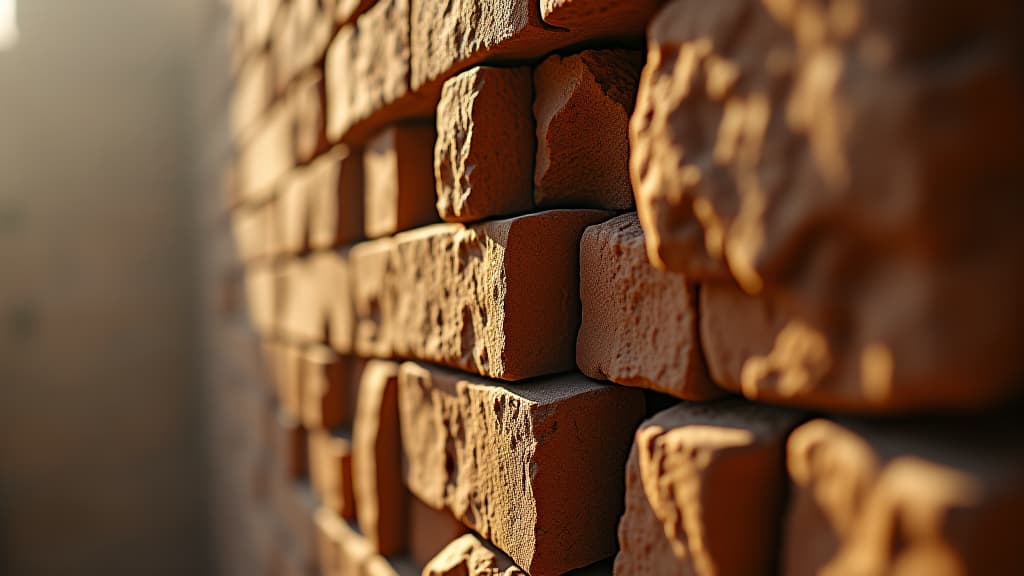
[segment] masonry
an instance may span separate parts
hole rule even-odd
[[[231,146],[207,226],[232,234],[208,256],[209,413],[215,435],[217,545],[224,573],[329,575],[642,574],[746,575],[1007,574],[1024,572],[1024,551],[1014,526],[1024,512],[1024,428],[1019,424],[1024,378],[1024,244],[1014,231],[1024,210],[1024,7],[1015,0],[959,2],[868,0],[231,0]]]

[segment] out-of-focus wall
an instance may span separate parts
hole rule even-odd
[[[18,6],[20,42],[12,51],[0,52],[0,575],[99,574],[191,575],[204,573],[205,508],[202,487],[195,334],[192,157],[196,0],[165,2],[130,0],[22,0]]]

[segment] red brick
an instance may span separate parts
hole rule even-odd
[[[446,509],[435,509],[422,502],[419,498],[409,497],[408,541],[409,555],[414,564],[425,567],[443,548],[467,531],[466,527],[453,517],[450,511]]]
[[[441,551],[423,568],[422,576],[526,576],[525,572],[518,568],[511,559],[475,534],[467,534],[454,540]]]
[[[546,24],[570,30],[585,30],[592,36],[613,37],[643,36],[647,24],[656,12],[663,0],[540,0],[542,18]]]
[[[311,430],[309,434],[309,470],[311,483],[323,502],[324,507],[346,519],[355,519],[355,501],[352,474],[352,458],[351,435],[343,432],[334,432],[326,430]]]
[[[490,217],[511,215],[530,211],[533,207],[532,188],[533,159],[535,147],[533,118],[530,106],[533,97],[532,70],[526,67],[513,68],[476,67],[447,81],[444,85],[437,111],[437,139],[434,151],[434,165],[437,193],[437,210],[443,220],[451,222],[471,222]]]
[[[374,551],[383,555],[390,555],[403,551],[406,545],[405,525],[408,496],[401,479],[401,452],[397,401],[398,395],[398,364],[382,360],[368,361],[363,370],[353,431],[353,476],[357,518],[360,529],[373,544]]]
[[[302,423],[308,430],[333,428],[349,423],[353,409],[348,406],[349,400],[348,392],[350,373],[349,362],[329,348],[321,346],[314,346],[304,350],[302,354],[301,392],[302,404],[301,409]]]
[[[582,320],[576,345],[576,360],[580,370],[590,377],[653,390],[689,400],[704,400],[724,394],[708,378],[701,353],[696,292],[681,275],[656,270],[647,259],[643,232],[635,213],[629,213],[587,228],[581,240],[580,255],[580,293],[582,308]]]
[[[359,280],[353,282],[352,293],[354,312],[354,350],[358,355],[369,358],[389,358],[392,354],[391,340],[386,331],[387,327],[384,322],[384,312],[388,263],[393,246],[393,242],[389,237],[357,244],[350,250],[351,278]]]
[[[239,185],[243,200],[247,202],[256,203],[269,199],[284,176],[295,164],[293,145],[293,108],[288,101],[282,101],[277,104],[264,116],[256,127],[252,141],[244,145],[240,158],[239,173]]]
[[[620,550],[614,567],[617,574],[696,574],[745,575],[765,572],[766,567],[776,565],[779,537],[778,530],[785,492],[784,452],[787,433],[800,422],[801,415],[735,400],[705,404],[683,403],[655,415],[639,428],[627,468],[626,511],[619,525]]]
[[[579,206],[620,210],[633,209],[634,203],[629,171],[629,118],[633,110],[643,56],[638,50],[588,50],[571,56],[550,56],[536,70],[534,76],[536,95],[533,106],[537,140],[534,200],[539,207]]]
[[[402,364],[399,387],[402,442],[405,453],[405,481],[412,493],[434,508],[448,507],[459,520],[496,545],[533,576],[560,574],[610,556],[615,550],[615,525],[622,512],[624,467],[634,431],[644,413],[644,397],[638,390],[599,384],[577,374],[533,381],[523,385],[507,384],[414,363]]]
[[[366,234],[370,239],[389,235],[437,221],[433,175],[432,153],[435,137],[435,127],[426,123],[405,123],[388,128],[372,139],[363,152],[365,193],[364,200],[364,225]]]
[[[794,576],[826,573],[847,574],[1014,574],[1024,570],[1024,557],[1016,527],[1024,507],[1024,469],[1020,453],[1020,433],[985,426],[977,421],[967,424],[933,422],[919,427],[880,422],[834,422],[815,419],[794,431],[788,442],[788,467],[793,486],[786,519],[783,574]]]
[[[342,27],[328,49],[325,64],[327,104],[327,135],[332,142],[342,141],[359,144],[385,124],[402,118],[430,114],[436,105],[436,94],[410,93],[409,86],[409,0],[381,0],[353,22]]]
[[[361,155],[339,146],[318,157],[308,168],[308,183],[310,194],[310,218],[309,241],[310,247],[315,250],[331,248],[351,243],[363,237],[363,163]]]
[[[726,282],[730,276],[746,291],[785,304],[794,321],[785,342],[828,349],[803,376],[787,377],[789,389],[816,387],[819,373],[833,372],[828,388],[845,389],[851,404],[878,411],[992,405],[1018,393],[1024,368],[1021,293],[1024,284],[1024,245],[1002,232],[1017,225],[1020,197],[997,193],[990,201],[978,202],[975,190],[1017,190],[1024,186],[1024,166],[1010,150],[1024,149],[1024,116],[1018,104],[1024,92],[1016,79],[1023,58],[1016,46],[1019,5],[1005,0],[987,1],[983,10],[960,2],[925,25],[913,15],[934,5],[920,0],[896,7],[870,2],[851,12],[798,9],[750,0],[733,4],[678,2],[669,3],[650,26],[648,58],[631,127],[633,180],[650,255],[658,266],[682,272],[696,282]],[[984,59],[973,60],[972,49],[981,29],[992,48]],[[930,79],[947,74],[958,87]]]
[[[441,224],[395,236],[382,312],[395,356],[435,362],[490,377],[514,380],[575,369],[575,335],[579,327],[578,273],[579,241],[585,227],[607,218],[606,212],[581,210],[557,210],[475,225]]]

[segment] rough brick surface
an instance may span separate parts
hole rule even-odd
[[[531,101],[533,97],[532,72],[529,67],[511,68],[475,67],[447,81],[444,85],[437,111],[437,139],[434,150],[434,165],[437,195],[437,211],[443,220],[451,222],[471,222],[490,217],[511,215],[526,212],[533,208],[532,189],[533,158],[535,146]]]
[[[307,169],[306,184],[309,190],[309,222],[308,243],[313,250],[324,249],[345,245],[360,239],[363,234],[363,169],[361,156],[340,145],[318,157]]]
[[[408,545],[410,558],[417,566],[425,566],[442,550],[457,538],[467,532],[466,527],[460,522],[446,509],[435,509],[425,504],[419,498],[409,497],[408,526]]]
[[[371,128],[389,120],[430,113],[436,103],[436,94],[409,94],[410,61],[409,0],[379,0],[374,6],[339,31],[328,50],[325,63],[327,106],[327,133],[331,142],[363,140]]]
[[[586,30],[590,35],[616,37],[642,35],[648,22],[657,10],[661,0],[540,0],[542,18],[546,24],[572,30]]]
[[[352,408],[348,406],[349,396],[348,390],[350,371],[349,363],[329,348],[322,346],[313,346],[303,351],[302,357],[301,394],[302,400],[301,413],[303,426],[309,430],[318,429],[331,429],[349,423],[347,416],[352,413]]]
[[[643,395],[637,390],[599,384],[577,374],[517,384],[506,384],[413,363],[404,363],[400,375],[401,430],[406,463],[405,480],[411,491],[434,508],[447,507],[465,524],[496,545],[533,576],[560,574],[610,556],[615,550],[615,525],[622,511],[624,467],[632,435],[644,411]]]
[[[326,508],[346,519],[355,519],[355,501],[352,474],[352,458],[351,435],[343,432],[336,433],[325,430],[310,430],[308,438],[309,460],[309,473],[311,483]]]
[[[408,493],[402,484],[401,463],[401,440],[399,432],[398,397],[398,364],[381,360],[370,360],[363,369],[353,433],[353,475],[358,523],[361,530],[373,544],[374,550],[381,555],[391,555],[404,550],[406,543],[405,525]]]
[[[427,123],[405,123],[388,128],[372,139],[364,150],[365,214],[364,226],[367,237],[376,238],[437,221],[433,175],[432,153],[435,137],[435,126]]]
[[[575,367],[574,336],[579,327],[578,270],[579,240],[585,227],[607,218],[606,212],[582,210],[557,210],[470,226],[446,223],[397,235],[389,267],[384,318],[395,356],[434,362],[495,378],[514,380],[571,370]]]
[[[354,311],[354,349],[358,355],[369,358],[388,358],[392,355],[391,341],[387,334],[383,318],[383,313],[388,263],[393,244],[390,238],[358,243],[350,251],[351,274],[353,279],[352,296]]]
[[[682,276],[657,270],[647,260],[643,232],[635,213],[629,213],[587,228],[580,244],[580,293],[582,308],[582,321],[577,340],[576,357],[578,368],[590,377],[658,391],[689,400],[702,400],[721,395],[722,391],[712,384],[706,373],[699,340],[698,303],[695,289],[687,284]]]
[[[526,576],[525,572],[518,568],[511,559],[475,534],[467,534],[454,540],[434,557],[423,569],[422,576]]]
[[[1021,463],[1019,432],[996,430],[994,435],[977,434],[978,422],[973,423],[974,430],[940,424],[916,430],[878,423],[853,424],[814,420],[793,431],[788,447],[788,468],[794,485],[786,522],[787,539],[782,573],[793,576],[827,573],[844,574],[1018,574],[1024,565],[1024,554],[1017,540],[1015,527],[1024,508],[1024,467]]]
[[[538,66],[534,74],[536,95],[533,106],[536,123],[537,148],[534,181],[534,200],[539,207],[579,206],[620,210],[633,209],[634,203],[629,171],[629,119],[634,107],[643,55],[638,51],[622,50],[588,50],[571,56],[551,56]]]
[[[1019,195],[997,193],[980,203],[972,191],[1019,189],[1024,182],[1024,169],[1012,151],[1024,147],[1020,50],[1012,20],[1020,17],[1020,3],[990,0],[981,8],[960,3],[926,24],[914,15],[934,5],[920,0],[897,6],[883,1],[859,2],[855,11],[833,13],[748,0],[725,3],[671,2],[650,27],[648,59],[631,128],[633,177],[652,260],[701,281],[732,275],[748,293],[765,293],[789,304],[797,329],[831,345],[821,371],[844,365],[852,376],[836,378],[841,386],[884,397],[894,389],[935,387],[937,397],[975,404],[997,401],[1024,370],[1020,325],[1024,312],[1019,295],[1024,284],[1024,245],[1001,232],[1014,227],[1024,201]]]
[[[786,484],[783,457],[787,434],[799,421],[799,415],[734,399],[710,404],[681,404],[659,413],[640,427],[629,462],[626,509],[619,526],[620,548],[615,567],[616,574],[699,574],[744,575],[764,572],[765,567],[775,565],[779,543],[778,524]]]

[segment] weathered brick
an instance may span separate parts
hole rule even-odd
[[[707,364],[713,380],[722,387],[753,399],[813,408],[874,413],[891,413],[943,408],[963,411],[997,403],[1014,395],[1017,382],[993,379],[991,367],[978,365],[978,379],[952,380],[944,376],[929,380],[923,379],[923,374],[942,359],[918,355],[907,341],[901,348],[889,347],[857,331],[825,330],[821,325],[809,322],[791,302],[786,302],[774,291],[752,297],[731,284],[707,283],[701,287],[701,334]],[[942,339],[946,333],[923,336],[919,329],[915,332],[920,339]],[[957,340],[968,339],[966,335],[948,335]],[[959,353],[950,349],[949,356]]]
[[[629,50],[589,50],[570,56],[551,55],[534,72],[535,96],[533,110],[536,120],[537,143],[534,182],[534,200],[538,207],[579,206],[620,210],[633,209],[634,202],[629,170],[629,118],[635,104],[636,91],[643,60],[642,52]]]
[[[696,291],[682,276],[657,270],[648,261],[641,227],[635,213],[629,213],[585,229],[580,246],[580,295],[582,307],[582,319],[576,346],[576,361],[580,371],[593,378],[610,380],[620,384],[650,389],[688,400],[704,400],[723,394],[708,378],[701,352]]]
[[[231,212],[231,220],[233,247],[239,258],[246,263],[256,262],[268,258],[273,251],[272,232],[273,220],[275,216],[273,204],[266,203],[256,206],[242,206]]]
[[[276,226],[274,255],[292,257],[300,255],[306,252],[308,248],[308,233],[310,213],[309,191],[306,182],[308,176],[305,169],[299,168],[294,170],[287,175],[272,206],[273,221],[272,225]]]
[[[297,72],[309,69],[323,59],[334,31],[335,19],[335,0],[290,0],[292,22],[297,40],[292,58],[293,66]]]
[[[388,270],[385,301],[381,307],[395,356],[435,362],[491,377],[514,380],[575,369],[575,335],[579,327],[579,241],[585,227],[605,219],[608,213],[588,210],[557,210],[468,226],[457,224],[441,224],[396,235]]]
[[[267,355],[271,361],[274,394],[280,409],[291,419],[301,422],[303,407],[303,397],[302,384],[304,368],[304,350],[301,346],[282,341],[266,341]]]
[[[353,351],[354,329],[355,322],[353,304],[353,290],[360,284],[353,281],[350,260],[349,249],[316,252],[310,258],[316,285],[315,297],[319,303],[321,312],[326,320],[327,342],[338,354],[348,354]]]
[[[243,199],[247,202],[257,203],[269,199],[284,176],[295,164],[293,145],[293,106],[286,100],[278,103],[262,118],[260,124],[256,126],[252,141],[245,145],[240,158],[239,175],[239,186]]]
[[[349,361],[325,346],[312,346],[302,352],[301,394],[302,402],[301,410],[302,422],[307,429],[329,429],[350,423],[352,408],[348,406],[349,398],[348,390],[350,374]]]
[[[290,90],[290,98],[295,108],[295,134],[294,143],[296,160],[305,165],[329,148],[325,130],[325,90],[322,72],[318,69],[311,69],[299,76]]]
[[[434,508],[448,507],[458,519],[508,554],[517,564],[535,576],[560,574],[610,556],[615,550],[615,525],[622,511],[624,466],[634,431],[644,412],[643,393],[631,388],[602,385],[577,374],[533,381],[523,385],[507,384],[414,363],[404,363],[401,370],[399,387],[402,443],[405,453],[405,481],[412,493]]]
[[[511,215],[530,211],[533,207],[532,180],[535,144],[531,103],[533,96],[532,71],[529,67],[513,68],[476,67],[447,81],[444,85],[437,111],[437,138],[434,150],[434,171],[437,193],[437,211],[443,220],[451,222],[472,222],[490,217]]]
[[[351,434],[324,430],[310,430],[309,435],[309,471],[311,483],[326,508],[346,519],[355,519],[355,502],[352,473],[352,457]]]
[[[526,576],[525,572],[518,568],[511,559],[475,534],[466,534],[454,540],[436,555],[423,569],[422,576]]]
[[[409,0],[380,0],[353,22],[342,27],[328,48],[325,64],[327,104],[327,132],[329,140],[361,143],[374,131],[385,124],[403,117],[412,117],[431,114],[436,104],[436,94],[411,93],[409,89],[410,62]]]
[[[633,178],[650,256],[657,265],[682,272],[695,281],[722,281],[731,276],[748,292],[786,303],[794,321],[785,342],[811,346],[819,356],[806,385],[789,378],[792,388],[815,384],[819,373],[839,370],[828,387],[848,389],[851,402],[875,410],[914,407],[909,390],[920,399],[920,408],[995,403],[1018,390],[1024,368],[1021,291],[1024,286],[1024,244],[1006,235],[1024,206],[1020,195],[995,193],[988,201],[977,201],[976,190],[1019,190],[1024,184],[1024,166],[1011,151],[1024,147],[1020,49],[1014,20],[1021,16],[1021,4],[1007,0],[985,0],[983,7],[959,2],[926,23],[917,16],[935,5],[923,0],[896,5],[878,0],[857,3],[857,10],[836,11],[747,0],[724,3],[669,3],[650,26],[648,57],[631,126]],[[973,58],[983,37],[985,57]]]
[[[780,539],[778,532],[785,491],[784,453],[787,435],[801,420],[800,414],[735,400],[705,404],[683,403],[661,412],[645,422],[636,433],[634,447],[628,464],[625,513],[619,525],[620,550],[614,567],[617,574],[700,574],[743,575],[761,573],[776,563]]]
[[[662,0],[540,0],[541,14],[545,23],[570,30],[586,30],[591,36],[619,37],[642,36],[649,21],[655,14]]]
[[[359,243],[351,249],[349,258],[352,278],[359,280],[353,282],[352,295],[354,310],[354,350],[358,355],[369,358],[388,358],[392,356],[391,340],[386,331],[387,327],[384,321],[384,312],[388,264],[393,246],[393,240],[389,238],[375,240]]]
[[[331,248],[351,243],[363,237],[364,196],[363,191],[363,163],[361,155],[340,146],[321,154],[308,168],[308,180],[310,208],[309,246],[315,250]]]
[[[386,129],[372,139],[363,152],[364,168],[364,225],[366,234],[370,239],[389,235],[437,221],[432,155],[435,137],[435,126],[427,123],[403,123]]]
[[[414,564],[425,567],[443,549],[454,540],[467,532],[466,527],[453,516],[449,510],[432,508],[415,497],[409,497],[408,526],[408,541],[409,555]]]
[[[402,456],[398,409],[398,363],[381,360],[370,360],[363,369],[353,430],[353,476],[357,518],[360,529],[373,544],[374,551],[385,556],[403,551],[406,544],[405,526],[408,494],[402,483],[401,466]]]
[[[303,343],[320,343],[325,341],[327,318],[322,296],[322,287],[317,276],[318,269],[310,259],[296,259],[285,264],[282,268],[280,289],[282,293],[280,332],[284,337]]]
[[[834,422],[815,419],[795,430],[788,441],[788,467],[793,486],[786,522],[783,573],[789,576],[817,574],[1016,574],[1024,570],[1024,553],[1015,527],[1024,508],[1024,467],[1021,460],[1019,427],[1001,429],[976,422],[961,425],[935,422],[916,428],[881,422]]]
[[[242,42],[244,54],[252,54],[266,46],[270,38],[275,16],[283,0],[253,0],[242,15],[243,23],[243,35]]]

